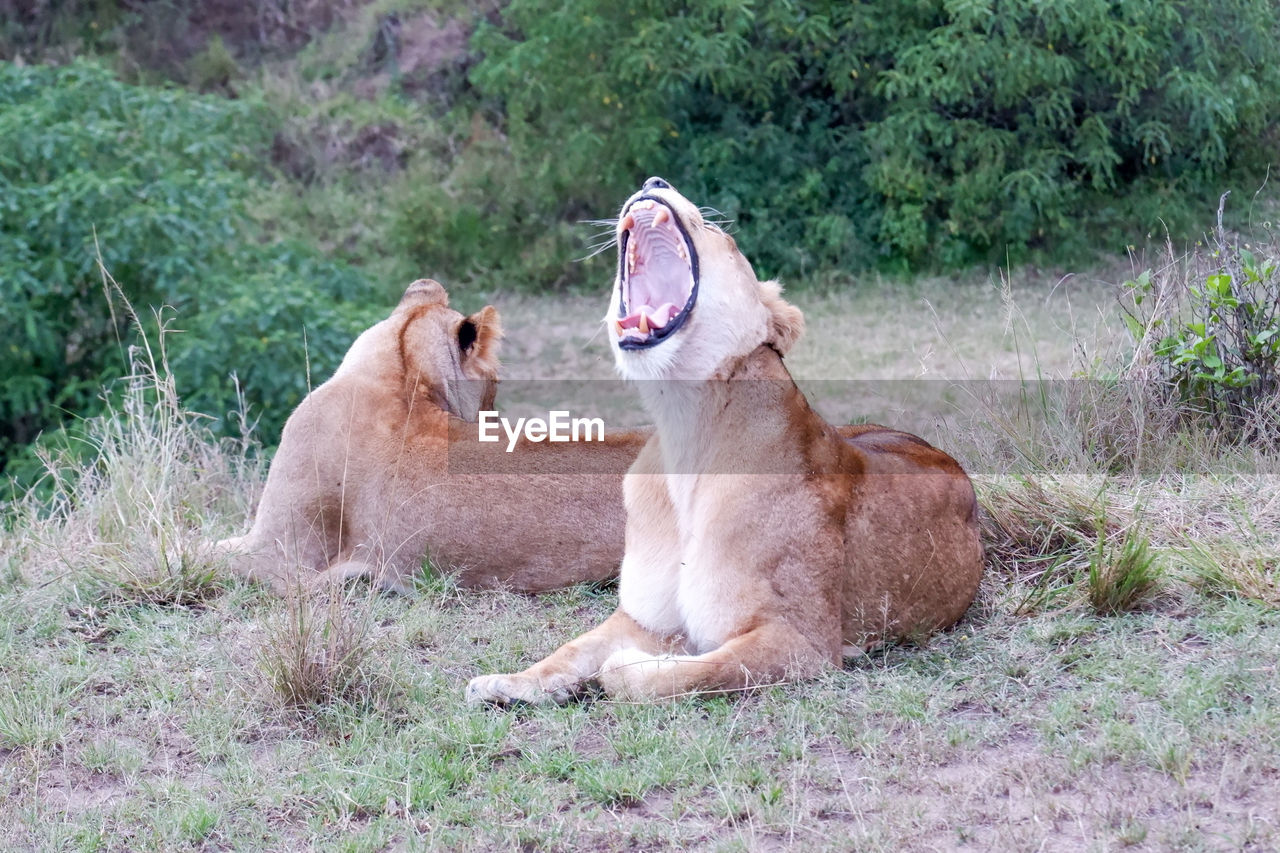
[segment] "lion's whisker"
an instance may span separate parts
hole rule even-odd
[[[575,263],[583,262],[600,254],[615,246],[615,242],[611,237],[589,246],[589,253],[583,256],[573,259]]]

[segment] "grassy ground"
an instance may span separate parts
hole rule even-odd
[[[894,646],[810,683],[649,708],[605,701],[510,713],[466,708],[461,688],[473,674],[519,669],[604,617],[616,600],[612,590],[580,588],[541,598],[460,590],[437,578],[412,597],[371,597],[357,587],[344,600],[288,603],[210,572],[197,541],[241,526],[262,473],[235,447],[214,447],[161,393],[141,390],[116,429],[99,432],[100,459],[49,518],[15,509],[0,541],[0,819],[5,847],[30,848],[620,849],[625,848],[904,850],[1228,850],[1280,848],[1280,612],[1279,461],[1260,452],[1226,451],[1196,444],[1127,466],[1089,454],[1087,436],[1117,431],[1107,400],[1083,406],[1040,436],[996,413],[948,427],[979,474],[990,569],[978,601],[960,626],[919,646]],[[791,360],[797,375],[823,379],[1066,375],[1112,343],[1108,289],[1083,281],[1021,299],[986,281],[925,281],[907,288],[870,286],[842,296],[800,295],[812,334]],[[603,340],[589,338],[603,300],[503,299],[509,377],[609,376]]]
[[[785,295],[806,312],[807,334],[787,357],[790,369],[797,378],[850,380],[969,379],[1068,376],[1114,346],[1122,331],[1114,309],[1118,271],[1109,281],[1025,270],[1006,281],[978,272],[947,278],[925,278],[908,282],[883,279],[873,273],[841,290],[797,289]],[[599,294],[554,298],[507,296],[497,302],[508,332],[503,347],[504,379],[613,378],[613,361],[602,333],[609,281],[605,280]]]

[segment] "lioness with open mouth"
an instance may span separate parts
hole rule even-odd
[[[450,308],[444,287],[431,279],[411,283],[394,313],[359,336],[332,377],[308,395],[288,419],[249,534],[215,544],[237,573],[272,586],[277,591],[368,575],[382,587],[404,591],[427,557],[437,569],[454,572],[461,585],[537,592],[614,577],[622,554],[623,532],[622,476],[641,449],[650,431],[613,432],[596,441],[553,444],[520,440],[508,455],[498,444],[478,444],[477,412],[494,407],[501,331],[496,310],[489,306],[468,317]]]
[[[983,566],[973,485],[955,460],[917,437],[874,425],[841,433],[810,409],[781,358],[804,329],[801,312],[783,300],[776,282],[760,282],[730,236],[704,220],[697,207],[657,177],[624,204],[617,227],[619,265],[607,321],[618,371],[634,381],[657,429],[625,478],[626,538],[617,609],[605,622],[521,673],[475,677],[466,688],[469,702],[565,702],[595,679],[611,698],[648,701],[699,692],[728,691],[808,676],[841,663],[842,654],[897,638],[921,636],[955,623],[975,596]]]

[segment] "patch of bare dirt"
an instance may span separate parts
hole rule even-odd
[[[124,64],[186,82],[191,58],[205,50],[213,40],[219,39],[237,62],[251,63],[293,55],[320,34],[350,19],[354,13],[372,0],[174,0],[162,3],[145,0],[119,0],[118,5],[49,0],[0,0],[0,20],[9,26],[0,32],[0,58],[8,59],[19,53],[29,61],[64,62],[88,50],[120,50]]]
[[[1016,735],[1003,742],[956,748],[938,762],[932,756],[897,754],[893,773],[838,747],[816,750],[819,768],[830,772],[840,788],[822,822],[899,827],[902,836],[892,840],[898,849],[926,851],[1012,849],[1077,850],[1100,844],[1105,848],[1149,844],[1164,846],[1180,837],[1213,838],[1210,849],[1264,849],[1277,840],[1278,816],[1274,804],[1280,801],[1280,773],[1262,774],[1239,765],[1245,758],[1206,758],[1182,779],[1124,761],[1098,762],[1077,770],[1063,756],[1046,754],[1029,736]],[[807,798],[821,799],[821,791],[810,791]]]
[[[466,84],[466,77],[473,60],[466,47],[472,30],[458,18],[441,20],[431,13],[422,13],[404,18],[392,13],[382,19],[364,54],[364,65],[367,73],[352,85],[357,96],[371,100],[384,92],[396,81],[407,95],[449,106]]]
[[[356,128],[349,120],[333,125],[321,124],[299,132],[278,133],[272,143],[271,156],[274,163],[295,180],[309,182],[327,173],[337,165],[361,171],[395,172],[403,168],[408,156],[408,146],[401,136],[401,129],[394,122],[380,122]]]
[[[316,36],[347,19],[370,0],[261,0],[249,4],[241,0],[203,0],[165,4],[150,3],[145,0],[129,0],[121,5],[139,14],[127,34],[129,52],[146,66],[161,70],[182,68],[189,57],[203,49],[214,36],[220,37],[237,59],[255,61],[265,57],[290,55],[303,47]]]

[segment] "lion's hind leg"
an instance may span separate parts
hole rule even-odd
[[[783,622],[771,622],[731,639],[712,651],[698,655],[655,655],[634,647],[619,649],[603,663],[598,678],[609,698],[630,701],[647,701],[676,698],[701,693],[719,693],[740,691],[791,680],[813,677],[834,662],[819,652],[798,632]]]
[[[366,560],[350,558],[335,563],[317,575],[313,581],[314,587],[341,586],[350,581],[366,578],[379,589],[400,594],[409,594],[412,590],[412,582],[406,579],[403,574],[388,566],[380,566]]]
[[[267,586],[279,595],[283,595],[299,583],[299,573],[288,569],[279,543],[263,544],[251,533],[246,535],[216,541],[211,547],[211,556],[228,567],[232,573],[250,582]]]

